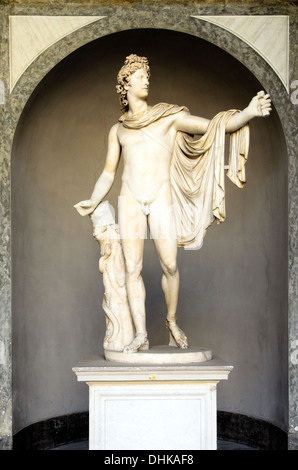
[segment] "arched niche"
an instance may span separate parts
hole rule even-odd
[[[48,72],[57,64],[79,48],[92,41],[110,34],[133,29],[144,29],[151,27],[152,31],[161,29],[185,33],[204,39],[212,44],[216,45],[230,54],[242,63],[250,70],[271,95],[282,121],[283,117],[284,102],[288,93],[288,71],[282,73],[282,78],[278,67],[273,67],[269,58],[254,46],[251,41],[235,31],[214,21],[215,16],[199,16],[191,9],[186,10],[182,6],[171,7],[171,14],[157,6],[155,11],[151,8],[128,9],[119,7],[114,12],[97,16],[84,16],[86,24],[78,28],[73,27],[73,31],[59,37],[48,46],[40,49],[26,66],[20,68],[16,78],[10,80],[12,106],[15,110],[14,114],[17,119],[29,97],[37,85]],[[267,34],[267,42],[271,43],[269,38],[276,33],[275,29],[264,23],[264,30]],[[251,20],[246,16],[235,16],[243,21],[243,28],[246,22]],[[271,17],[262,15],[256,18],[264,18],[264,22]],[[288,41],[285,45],[287,49],[285,53],[288,58]],[[48,18],[54,23],[55,15]],[[194,54],[194,61],[201,59]],[[45,27],[47,23],[41,23],[40,28]],[[12,76],[12,63],[10,58],[10,67]],[[27,16],[36,20],[36,16]],[[9,56],[13,56],[12,49]],[[58,19],[64,18],[56,15]],[[42,15],[40,20],[44,21]],[[23,28],[21,23],[19,29]],[[267,45],[265,50],[269,51]],[[282,70],[287,66],[283,65]],[[19,18],[13,16],[9,18]],[[70,16],[65,18],[75,18]],[[283,39],[286,33],[282,35]],[[34,35],[31,40],[34,41]]]
[[[219,111],[231,107],[243,108],[260,87],[259,81],[235,58],[203,39],[181,32],[141,28],[106,35],[79,48],[48,72],[32,93],[34,78],[28,85],[31,95],[20,117],[14,139],[12,154],[13,321],[14,357],[14,394],[15,432],[35,422],[58,416],[87,411],[87,390],[75,382],[71,367],[86,355],[99,353],[103,336],[102,288],[97,266],[99,252],[87,220],[77,215],[71,205],[89,194],[102,167],[108,129],[120,115],[114,87],[117,73],[127,53],[134,52],[150,56],[152,72],[150,98],[152,102],[167,101],[188,106],[193,114],[200,114],[210,118]],[[191,342],[210,347],[220,356],[236,367],[229,381],[219,392],[219,410],[256,417],[285,429],[287,390],[287,211],[287,152],[280,119],[275,109],[270,120],[253,121],[247,186],[243,192],[227,184],[227,201],[228,219],[222,226],[210,228],[202,251],[190,254],[180,251],[179,260],[181,275],[180,318]],[[154,343],[166,342],[163,301],[160,285],[160,270],[149,239],[144,262],[144,278],[147,290],[148,328]],[[32,72],[31,68],[22,77],[12,93],[16,97],[20,86]],[[115,204],[120,175],[110,196]],[[199,60],[194,60],[192,51],[198,51]]]

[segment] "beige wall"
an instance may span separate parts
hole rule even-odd
[[[101,303],[103,291],[101,277],[98,272],[99,248],[93,239],[90,220],[79,217],[72,205],[88,197],[103,166],[108,130],[120,115],[115,88],[116,75],[126,55],[132,52],[148,56],[152,70],[150,105],[162,101],[186,105],[192,113],[210,118],[223,109],[244,107],[261,86],[241,64],[214,46],[196,38],[172,32],[153,30],[148,33],[141,30],[115,34],[89,44],[66,59],[49,74],[35,91],[23,113],[15,136],[12,162],[13,280],[14,427],[16,431],[31,423],[52,417],[88,409],[88,390],[84,384],[78,384],[71,368],[88,355],[101,354],[105,325]],[[228,381],[219,386],[218,408],[267,420],[283,427],[286,421],[287,373],[287,250],[287,156],[281,126],[275,110],[270,118],[251,122],[251,144],[247,173],[248,183],[244,190],[237,189],[227,180],[227,220],[223,225],[210,227],[202,250],[194,252],[179,251],[181,282],[179,318],[191,344],[212,348],[214,353],[235,367]],[[146,244],[143,275],[146,287],[149,339],[153,345],[167,342],[164,302],[160,286],[161,273],[152,243],[149,239]],[[116,207],[121,173],[120,166],[114,187],[108,198]]]

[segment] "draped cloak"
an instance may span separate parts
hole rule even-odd
[[[182,246],[186,249],[197,249],[201,248],[207,229],[216,220],[218,224],[226,219],[225,198],[225,129],[228,121],[239,110],[228,110],[217,114],[209,123],[206,133],[196,141],[193,136],[183,132],[177,132],[173,149],[170,170],[170,177],[173,203],[177,232],[177,238],[178,246]],[[249,138],[249,125],[244,126],[230,135],[229,162],[227,174],[231,181],[241,189],[246,183],[245,171],[245,164],[248,158]],[[142,113],[129,118],[125,113],[119,120],[123,126],[130,129],[141,129],[162,118],[183,111],[189,113],[187,108],[165,103],[160,103]]]

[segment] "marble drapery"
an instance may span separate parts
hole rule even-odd
[[[178,245],[188,249],[200,249],[208,227],[216,220],[218,224],[226,219],[225,200],[225,142],[226,124],[233,115],[240,111],[234,110],[219,112],[210,122],[206,133],[198,139],[183,132],[177,132],[172,155],[170,174],[172,193],[178,240]],[[231,181],[241,189],[246,183],[245,166],[248,157],[249,141],[249,125],[244,126],[230,135],[230,141],[229,162],[227,174]],[[131,117],[124,115],[118,120],[126,127],[132,129],[143,129],[159,119],[182,111],[189,112],[187,108],[165,103],[160,103],[142,113]],[[146,133],[150,132],[146,129]]]

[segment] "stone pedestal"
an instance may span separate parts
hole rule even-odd
[[[108,361],[101,357],[92,357],[73,368],[78,380],[86,382],[89,387],[89,450],[215,450],[217,439],[216,413],[217,409],[216,402],[217,384],[222,380],[226,380],[232,368],[216,358],[199,364],[145,365],[130,365]]]

